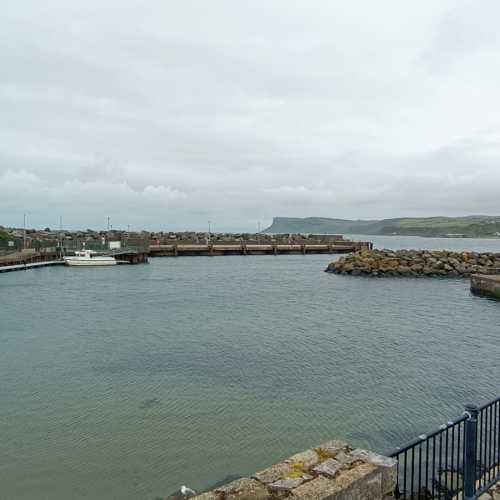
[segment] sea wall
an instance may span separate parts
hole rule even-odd
[[[471,278],[471,290],[474,294],[479,295],[487,296],[495,298],[500,299],[500,276],[472,275]]]
[[[342,441],[330,441],[316,448],[307,450],[257,473],[250,477],[242,478],[210,491],[194,497],[198,500],[278,500],[286,498],[292,500],[378,500],[394,498],[397,461],[363,449],[354,449]]]
[[[447,251],[401,250],[396,251],[388,250],[364,250],[341,258],[334,262],[330,263],[326,271],[338,274],[357,276],[361,275],[391,277],[397,276],[418,277],[426,276],[433,277],[467,277],[473,274],[491,275],[500,273],[500,253],[452,252]]]

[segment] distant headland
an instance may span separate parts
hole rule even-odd
[[[352,234],[375,235],[396,235],[434,237],[466,237],[477,238],[500,237],[500,216],[492,216],[472,215],[474,216],[456,217],[399,218],[376,220],[351,220],[317,217],[302,218],[274,217],[271,225],[263,232],[270,233],[303,233],[326,234]]]

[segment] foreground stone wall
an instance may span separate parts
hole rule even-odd
[[[329,264],[326,271],[338,274],[351,275],[381,276],[386,277],[396,276],[419,277],[423,276],[436,277],[467,277],[473,274],[491,275],[500,273],[500,253],[453,252],[443,251],[409,250],[372,250],[356,252]]]
[[[490,488],[490,490],[479,497],[479,500],[500,500],[500,483],[497,483]]]
[[[395,488],[397,463],[394,459],[385,457],[363,449],[354,449],[342,441],[330,441],[318,447],[295,455],[247,478],[242,478],[193,498],[200,500],[278,500],[286,498],[292,500],[379,500],[393,498]]]

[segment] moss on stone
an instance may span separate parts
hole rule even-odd
[[[308,473],[308,471],[304,463],[302,462],[292,463],[292,469],[286,476],[286,478],[291,479],[297,479]]]
[[[336,454],[329,452],[327,450],[320,448],[316,449],[315,450],[319,457],[319,461],[322,462],[330,458],[335,458],[335,456]]]

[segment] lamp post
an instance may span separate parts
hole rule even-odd
[[[63,247],[62,228],[62,215],[60,215],[59,220],[59,251],[61,258],[63,255]]]

